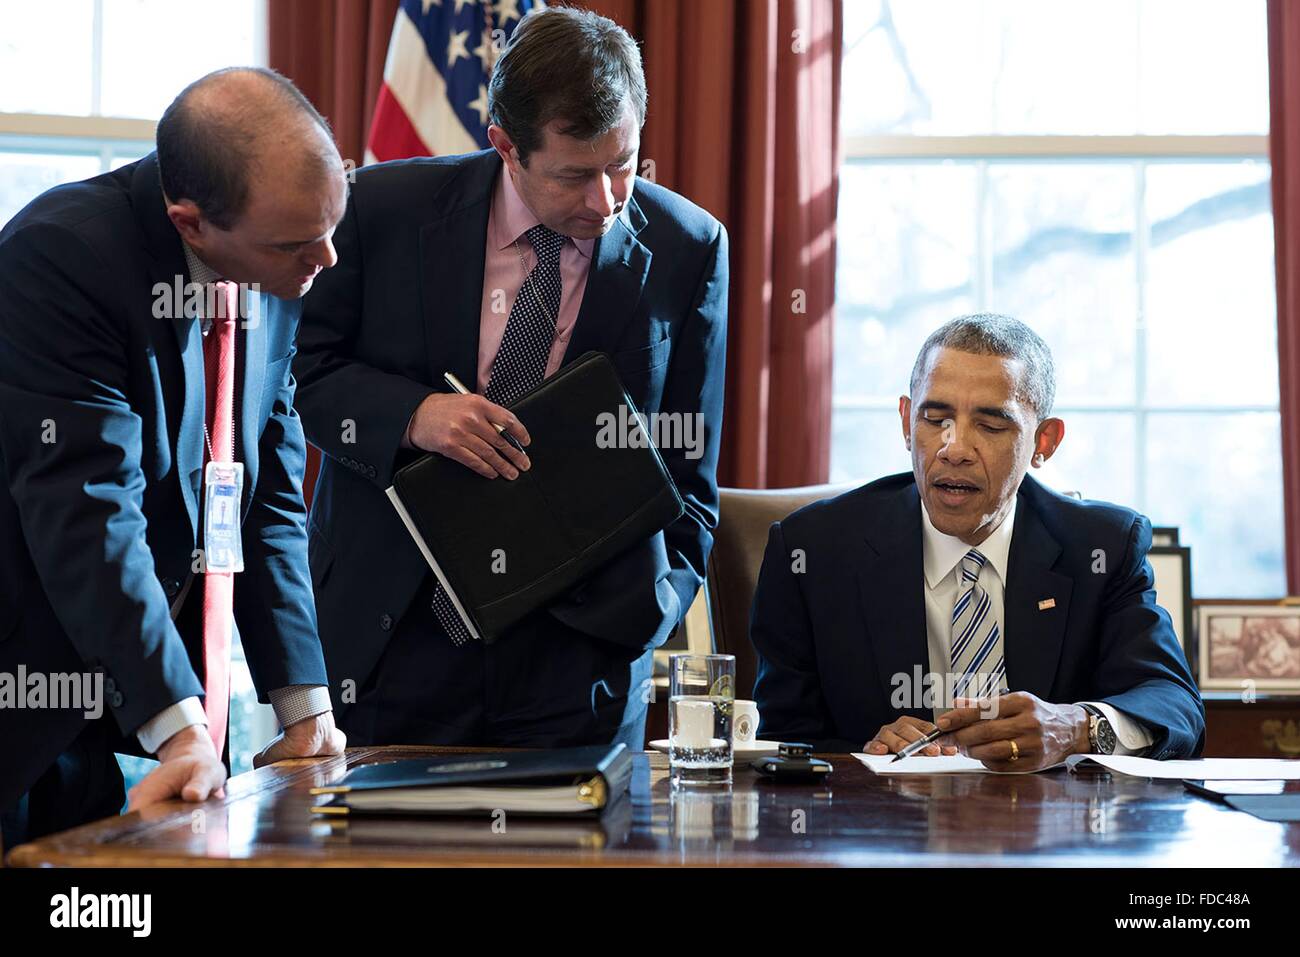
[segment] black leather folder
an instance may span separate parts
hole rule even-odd
[[[599,816],[627,790],[632,771],[632,757],[622,743],[550,750],[470,753],[386,762],[353,768],[335,785],[311,789],[313,795],[331,795],[328,802],[311,808],[318,816],[409,816],[471,815],[503,811],[514,814],[565,817]]]
[[[508,827],[498,827],[495,819],[482,821],[476,826],[468,826],[464,815],[361,814],[351,813],[336,816],[318,815],[315,823],[326,822],[330,826],[324,837],[325,844],[358,845],[401,848],[405,850],[452,845],[464,849],[485,848],[519,850],[569,848],[581,850],[600,850],[627,845],[634,816],[631,797],[625,794],[600,813],[568,816],[511,814]]]
[[[429,453],[398,471],[387,494],[472,635],[490,644],[526,615],[558,598],[626,549],[649,539],[681,516],[685,508],[678,490],[606,354],[590,352],[569,364],[509,407],[529,431],[531,468],[514,480],[484,478],[451,458]]]

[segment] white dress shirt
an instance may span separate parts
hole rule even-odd
[[[944,534],[933,525],[923,502],[923,563],[925,579],[925,606],[929,668],[931,675],[946,675],[951,671],[952,613],[958,594],[961,560],[972,547],[954,536]],[[991,614],[999,624],[1009,673],[1014,673],[1015,664],[1008,651],[1004,599],[1016,506],[1013,500],[1011,510],[983,543],[975,546],[987,561],[980,573],[978,584],[989,596]],[[1078,702],[1094,706],[1105,714],[1116,734],[1117,745],[1114,753],[1120,755],[1136,754],[1150,746],[1153,739],[1147,728],[1135,719],[1106,702]],[[948,709],[938,706],[935,710],[936,717]]]
[[[169,706],[147,721],[137,731],[137,736],[143,749],[152,755],[173,735],[188,726],[198,724],[207,725],[206,713],[198,697],[191,696]],[[295,685],[271,690],[269,696],[279,723],[283,727],[332,710],[328,689],[319,685]],[[182,243],[191,281],[202,284],[219,281],[221,277],[197,256],[187,244]],[[192,573],[171,608],[171,617],[175,620],[190,592],[193,579]]]

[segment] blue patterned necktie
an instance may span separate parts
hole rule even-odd
[[[484,397],[499,405],[507,406],[542,382],[554,340],[561,299],[560,253],[566,237],[542,225],[537,225],[528,230],[526,235],[536,254],[536,264],[528,274],[515,297],[502,340],[492,364]],[[455,646],[464,645],[472,636],[441,584],[435,580],[431,607]]]
[[[954,697],[984,697],[1005,689],[1005,663],[1003,645],[999,624],[993,613],[989,593],[979,585],[980,573],[988,562],[978,550],[971,548],[961,560],[958,593],[952,615],[951,670],[956,679],[953,689]]]

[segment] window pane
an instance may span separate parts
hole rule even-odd
[[[123,166],[136,161],[151,152],[154,148],[152,143],[120,146],[114,149],[112,158],[110,162],[110,169],[115,170]]]
[[[101,111],[104,115],[157,119],[186,84],[217,68],[234,65],[254,65],[259,58],[260,17],[266,15],[258,0],[226,0],[217,7],[204,0],[116,0],[103,6],[103,74]],[[148,57],[141,57],[141,50],[148,50]]]
[[[864,483],[887,475],[911,470],[910,457],[903,440],[900,420],[897,410],[877,410],[841,409],[836,411],[833,422],[831,483],[853,482]]]
[[[1146,134],[1193,134],[1268,133],[1269,119],[1266,5],[1262,0],[1141,0],[1141,38],[1139,132]]]
[[[835,395],[893,403],[907,391],[907,379],[922,341],[933,329],[951,317],[974,310],[976,174],[973,164],[860,164],[847,165],[842,173],[838,228],[837,309]]]
[[[0,32],[0,111],[61,114],[89,114],[92,103],[92,82],[93,0],[43,0],[38,3],[6,2],[3,14],[3,28]]]
[[[1128,134],[1135,131],[1137,119],[1137,4],[1131,0],[1008,0],[987,4],[988,22],[983,36],[991,69],[989,82],[995,98],[993,122],[988,132],[1003,134],[1082,133],[1087,134]]]
[[[992,99],[979,43],[970,42],[981,33],[983,18],[982,4],[965,0],[928,0],[899,3],[885,0],[878,2],[850,2],[845,4],[845,54],[842,79],[844,91],[862,91],[863,95],[846,95],[842,107],[842,122],[848,135],[883,133],[983,133],[990,127]]]
[[[1055,455],[1040,469],[1030,469],[1029,475],[1055,490],[1080,492],[1084,498],[1107,501],[1132,507],[1136,501],[1134,420],[1132,415],[1063,410],[1058,412],[1065,424],[1065,436]]]
[[[844,100],[844,130],[850,135],[889,133],[943,135],[1002,134],[1266,133],[1268,124],[1265,6],[1263,0],[890,0],[856,1],[845,4],[845,89],[864,93]]]
[[[927,167],[877,160],[845,174],[841,200],[832,478],[869,478],[908,467],[892,406],[925,334],[949,317],[981,308],[1016,315],[1044,335],[1057,364],[1057,409],[1066,422],[1066,442],[1044,469],[1030,472],[1050,486],[1139,508],[1157,524],[1177,525],[1193,551],[1195,592],[1206,597],[1268,597],[1284,590],[1275,294],[1268,164],[1259,160],[1102,157],[978,161],[970,155]],[[1267,32],[1265,0],[882,0],[845,4],[845,132],[853,135],[1106,134],[1263,134],[1268,132]],[[938,195],[947,174],[950,191],[933,210],[925,204]]]
[[[1275,597],[1285,594],[1279,416],[1275,413],[1245,413],[1237,414],[1152,414],[1149,419],[1147,446],[1148,488],[1146,513],[1155,524],[1180,527],[1180,543],[1191,546],[1193,566],[1192,585],[1195,597]]]
[[[1146,305],[1148,353],[1147,402],[1157,405],[1270,405],[1278,403],[1275,294],[1269,168],[1262,162],[1213,164],[1151,164],[1147,170],[1146,196],[1151,235],[1147,274]]]
[[[100,172],[99,155],[14,152],[0,151],[0,228],[35,197],[53,186],[94,176]]]
[[[279,727],[271,705],[259,703],[244,650],[236,635],[231,650],[229,733],[229,754],[232,775],[252,770],[254,756],[278,733]]]
[[[1132,402],[1135,390],[1134,354],[1136,333],[1137,291],[1132,235],[1134,224],[1134,180],[1130,165],[999,164],[990,168],[993,249],[991,309],[1017,317],[1037,331],[1051,348],[1057,367],[1057,401],[1063,405]]]

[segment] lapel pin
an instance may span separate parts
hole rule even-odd
[[[1056,606],[1056,602],[1054,598],[1047,598],[1049,599],[1040,600],[1037,606],[1039,611],[1042,611],[1054,608]]]

